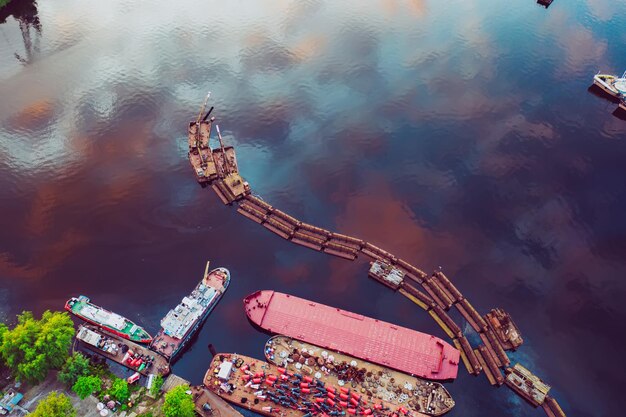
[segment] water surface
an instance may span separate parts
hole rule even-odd
[[[236,145],[242,174],[263,199],[308,222],[369,240],[429,271],[441,267],[482,313],[495,306],[509,310],[527,342],[514,356],[547,381],[569,416],[621,416],[621,388],[626,387],[620,331],[626,321],[625,294],[626,204],[626,116],[614,112],[617,105],[589,91],[591,76],[599,70],[616,73],[624,70],[626,3],[556,0],[547,10],[530,0],[503,1],[268,1],[209,2],[44,0],[0,12],[0,310],[5,319],[23,310],[60,309],[67,298],[81,293],[157,332],[159,319],[198,283],[206,260],[231,269],[232,285],[199,334],[195,345],[174,365],[174,372],[198,384],[210,360],[206,345],[259,357],[266,338],[246,321],[241,299],[258,288],[279,290],[445,337],[428,316],[409,302],[366,277],[366,260],[350,263],[288,243],[222,205],[210,190],[197,186],[186,158],[185,128],[209,90],[227,143]],[[448,387],[458,404],[449,416],[543,416],[504,388],[492,389],[484,377],[470,377],[464,372]]]

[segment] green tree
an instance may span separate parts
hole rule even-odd
[[[159,393],[163,385],[164,381],[162,375],[157,375],[154,379],[152,385],[150,389],[150,394],[153,396],[157,396]]]
[[[163,409],[165,417],[195,417],[194,403],[191,395],[186,392],[190,389],[188,385],[181,385],[176,387],[166,394]]]
[[[113,382],[108,392],[114,399],[121,403],[127,402],[130,396],[130,392],[128,384],[126,380],[122,379],[116,378]]]
[[[36,320],[31,312],[24,312],[17,317],[18,323],[13,329],[5,330],[0,347],[0,353],[6,364],[15,374],[17,379],[34,383],[41,382],[46,376],[50,369],[59,368],[64,364],[69,354],[69,349],[74,333],[74,326],[67,312],[55,312],[45,311],[40,320]]]
[[[70,401],[69,397],[61,393],[51,392],[48,396],[39,402],[34,412],[29,414],[29,417],[75,417],[76,413]]]
[[[77,395],[81,400],[86,398],[93,393],[101,390],[102,385],[102,381],[99,377],[95,376],[88,375],[79,377],[76,382],[73,386],[72,389]]]
[[[89,361],[81,352],[74,352],[72,356],[68,357],[65,363],[58,374],[58,379],[69,387],[73,386],[80,377],[89,374]]]

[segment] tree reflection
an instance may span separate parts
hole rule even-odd
[[[35,0],[13,0],[0,10],[0,25],[5,24],[8,18],[12,16],[18,23],[22,36],[25,51],[23,55],[18,54],[18,52],[13,52],[16,59],[25,65],[32,62],[34,55],[39,52],[41,33],[41,24],[38,15],[37,4]]]

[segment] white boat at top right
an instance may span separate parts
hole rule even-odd
[[[615,75],[601,74],[599,73],[595,75],[593,79],[593,83],[605,92],[610,95],[614,97],[619,98],[626,97],[626,70],[621,77],[613,76]]]

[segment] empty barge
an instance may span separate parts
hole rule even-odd
[[[370,398],[383,400],[398,406],[404,406],[410,410],[433,416],[439,416],[451,410],[455,403],[448,391],[439,383],[418,378],[355,358],[335,351],[325,349],[284,336],[279,335],[269,339],[265,347],[265,356],[268,361],[289,371],[319,378],[323,375],[326,380],[335,385],[348,387]]]
[[[209,271],[210,262],[207,262],[203,278],[189,295],[184,297],[182,301],[161,320],[161,329],[151,344],[152,349],[170,360],[182,351],[187,342],[196,332],[221,298],[230,283],[230,272],[225,268],[220,267]]]
[[[385,322],[274,291],[267,290],[255,292],[244,299],[246,314],[251,321],[261,328],[273,333],[285,335],[314,345],[333,350],[419,377],[435,380],[450,380],[456,378],[460,356],[459,351],[440,338]]]

